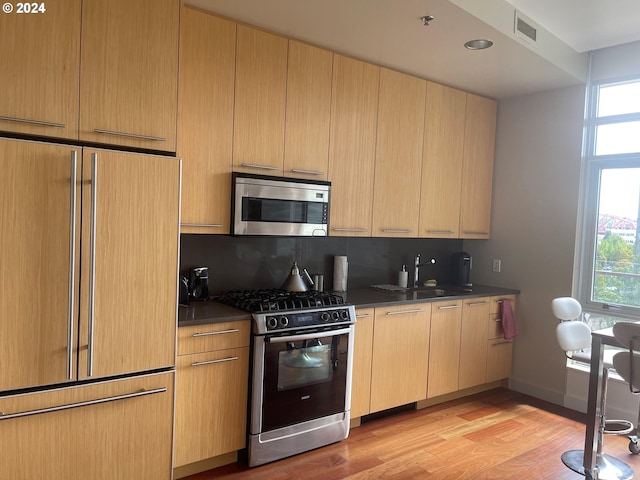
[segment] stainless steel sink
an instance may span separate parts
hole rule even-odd
[[[462,290],[458,290],[446,288],[428,287],[423,286],[412,288],[402,288],[393,286],[389,286],[389,288],[382,288],[386,286],[376,286],[390,294],[397,295],[402,295],[416,299],[427,299],[445,297],[463,296],[469,293]]]

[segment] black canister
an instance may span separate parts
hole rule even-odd
[[[452,273],[453,283],[458,286],[469,288],[473,286],[470,280],[471,258],[467,252],[457,252],[452,255]]]
[[[189,288],[190,298],[196,300],[203,300],[208,298],[209,294],[209,280],[208,267],[195,267],[190,269],[190,277]]]

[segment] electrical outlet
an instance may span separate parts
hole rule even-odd
[[[493,259],[493,272],[498,273],[501,271],[501,259]]]

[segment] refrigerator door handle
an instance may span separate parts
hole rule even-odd
[[[67,343],[67,380],[73,380],[73,342],[74,306],[75,280],[75,258],[76,250],[75,246],[76,228],[76,199],[77,169],[77,151],[71,151],[71,158],[70,187],[70,209],[69,252],[69,279],[68,308]]]
[[[90,251],[89,294],[88,331],[87,376],[91,377],[93,374],[94,334],[95,308],[95,281],[96,247],[96,226],[97,204],[97,185],[98,163],[98,153],[91,153],[91,204],[90,237]]]
[[[137,397],[166,392],[167,390],[166,386],[165,387],[149,390],[142,389],[141,391],[125,394],[92,400],[38,409],[21,412],[6,414],[0,411],[0,421],[9,419],[29,416],[38,414],[54,412],[64,410],[93,405]]]

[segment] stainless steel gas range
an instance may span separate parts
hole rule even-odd
[[[353,339],[355,312],[354,306],[344,304],[342,297],[331,293],[312,291],[291,293],[280,290],[230,292],[220,297],[218,301],[252,312],[253,321],[251,382],[250,386],[249,427],[247,454],[249,466],[257,466],[345,439],[349,434]]]

